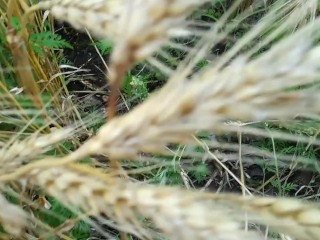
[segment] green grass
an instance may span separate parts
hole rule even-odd
[[[59,226],[64,224],[67,220],[68,221],[75,219],[75,222],[73,227],[69,235],[75,239],[80,240],[87,240],[90,235],[90,225],[86,222],[82,220],[77,219],[77,214],[74,213],[67,208],[65,207],[59,202],[53,198],[49,197],[48,200],[51,204],[51,208],[50,209],[46,209],[44,208],[36,212],[37,216],[38,219],[43,220],[41,221],[54,229],[59,227]],[[51,237],[51,239],[56,239],[52,237]]]
[[[100,40],[96,42],[95,43],[95,44],[100,51],[102,55],[106,55],[111,54],[113,48],[113,44],[110,41],[106,40]]]

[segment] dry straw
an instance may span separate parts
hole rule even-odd
[[[290,1],[290,7],[283,1],[278,1],[285,6],[274,11],[279,17],[275,20],[270,17],[264,20],[238,43],[233,49],[220,58],[216,59],[202,71],[189,77],[191,70],[172,75],[167,85],[131,112],[121,117],[115,118],[104,125],[97,134],[71,154],[59,159],[46,159],[32,163],[0,176],[2,182],[14,180],[40,186],[48,193],[71,207],[79,208],[94,215],[103,213],[116,222],[118,228],[123,231],[130,232],[145,239],[154,237],[159,229],[172,239],[211,239],[215,240],[244,239],[265,239],[258,233],[247,229],[247,223],[269,225],[275,230],[302,240],[320,240],[320,212],[318,205],[313,205],[295,200],[272,198],[244,197],[232,195],[191,192],[177,188],[142,185],[102,173],[87,166],[69,164],[93,154],[104,154],[114,159],[133,159],[138,157],[140,152],[163,153],[168,143],[189,143],[192,139],[191,135],[200,130],[228,131],[225,126],[226,120],[261,121],[274,118],[282,120],[309,115],[317,116],[320,108],[318,91],[313,87],[320,73],[320,48],[318,48],[320,19],[316,19],[302,27],[303,19],[307,18],[317,5],[315,1]],[[194,8],[205,1],[180,0],[172,1],[106,1],[102,0],[82,1],[53,0],[42,2],[31,9],[49,9],[59,19],[68,21],[77,28],[86,28],[99,36],[114,39],[116,46],[113,55],[113,69],[110,76],[115,80],[119,80],[126,70],[137,61],[148,57],[168,40],[172,33],[186,33],[175,29],[184,29],[184,20]],[[299,13],[296,7],[305,6],[310,3],[308,10],[301,12],[305,17],[298,19],[295,25],[291,14],[283,20],[284,26],[302,28],[257,57],[253,57],[253,52],[238,54],[246,42],[250,42],[261,33],[267,33],[267,26],[281,20],[284,12],[288,13],[291,8],[293,14]],[[21,146],[30,146],[29,141],[12,145],[3,150],[2,162],[17,161],[19,166],[24,159],[27,163],[36,160],[34,153],[41,153],[44,148],[65,136],[59,134],[54,137],[32,139],[35,148],[33,153]],[[4,198],[0,198],[0,220],[6,231],[14,235],[20,234],[25,224],[25,215],[23,211],[7,202]],[[270,34],[261,45],[266,46],[286,31],[280,27]],[[130,23],[129,31],[123,31],[123,25]],[[153,223],[149,232],[146,226],[150,219]],[[15,147],[20,151],[17,155],[12,151]],[[144,226],[140,216],[146,217]],[[201,55],[207,46],[200,49]],[[213,29],[206,37],[215,32]]]

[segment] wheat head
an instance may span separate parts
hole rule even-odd
[[[96,136],[83,145],[83,152],[94,154],[103,153],[113,158],[135,158],[140,151],[151,152],[161,152],[168,142],[178,143],[187,142],[189,136],[199,130],[214,129],[219,131],[219,125],[224,125],[226,120],[259,121],[276,118],[281,119],[288,119],[300,115],[317,114],[319,110],[319,95],[316,89],[310,88],[293,91],[288,90],[302,86],[307,86],[316,82],[320,67],[318,63],[320,48],[314,45],[313,41],[319,37],[315,30],[320,22],[317,20],[291,36],[256,59],[250,60],[243,56],[236,58],[228,67],[220,69],[210,66],[202,72],[191,79],[183,79],[179,82],[172,80],[175,84],[170,84],[170,80],[166,86],[128,114],[108,122],[99,131]]]
[[[22,209],[17,206],[12,204],[6,200],[4,196],[0,195],[0,222],[1,224],[7,232],[15,236],[21,236],[27,226],[27,215]]]
[[[59,142],[68,137],[74,132],[74,128],[70,127],[66,128],[58,129],[53,129],[52,133],[42,135],[38,133],[34,133],[27,138],[22,141],[13,137],[10,145],[8,140],[8,143],[0,149],[0,161],[1,165],[0,172],[3,173],[7,173],[11,172],[25,163],[27,163],[30,161],[41,157],[41,154],[49,150],[54,144]]]
[[[237,57],[225,67],[220,67],[219,61],[215,61],[201,72],[195,75],[190,79],[180,77],[178,82],[175,75],[169,80],[166,86],[128,114],[108,122],[98,131],[97,135],[93,137],[77,150],[59,161],[55,161],[54,165],[63,164],[80,159],[93,154],[105,154],[113,159],[135,159],[140,152],[163,153],[168,143],[190,143],[191,135],[200,130],[220,130],[227,131],[225,124],[226,120],[261,121],[274,118],[281,119],[287,119],[297,116],[305,116],[319,113],[319,96],[316,89],[312,88],[312,84],[316,82],[319,71],[318,59],[320,51],[316,44],[319,37],[316,30],[320,23],[318,19],[308,24],[296,33],[289,36],[257,58],[252,58],[244,54]],[[18,169],[19,174],[37,166],[31,165]],[[8,176],[2,176],[1,180]]]
[[[206,2],[203,0],[198,1],[192,0],[183,1],[179,0],[169,1],[163,0],[159,1],[151,0],[144,1],[138,0],[131,1],[123,0],[89,0],[85,1],[55,0],[41,2],[31,8],[49,9],[53,16],[60,20],[67,21],[75,28],[84,30],[86,28],[96,36],[113,40],[117,46],[115,51],[123,56],[115,55],[114,61],[118,58],[124,58],[123,54],[129,53],[128,51],[122,52],[126,48],[131,51],[125,58],[139,60],[143,59],[151,54],[161,46],[169,38],[180,33],[186,33],[178,30],[185,27],[185,18],[198,6]]]
[[[135,183],[103,174],[85,169],[73,164],[69,167],[49,169],[45,168],[35,169],[23,177],[31,183],[39,185],[52,195],[66,204],[74,207],[78,207],[95,215],[102,213],[115,220],[119,228],[137,235],[141,237],[148,236],[138,219],[141,215],[153,221],[156,227],[160,229],[172,239],[212,239],[216,240],[245,239],[261,239],[263,238],[253,231],[244,231],[245,218],[248,222],[269,225],[276,230],[283,232],[299,239],[312,240],[320,239],[320,210],[318,205],[312,205],[295,200],[272,198],[246,197],[230,194],[219,194],[194,192],[172,187],[153,186]]]
[[[109,69],[109,80],[111,84],[111,93],[109,97],[109,106],[108,110],[110,118],[114,116],[116,111],[116,103],[118,95],[118,89],[121,85],[125,74],[135,63],[150,56],[168,41],[170,37],[182,35],[192,35],[192,32],[186,30],[185,18],[198,6],[208,1],[206,0],[189,0],[185,1],[177,0],[171,1],[163,0],[159,1],[151,0],[113,0],[109,1],[103,0],[72,1],[68,0],[52,0],[43,2],[31,7],[30,11],[37,9],[50,9],[50,11],[57,19],[67,21],[74,27],[82,30],[87,29],[98,37],[111,39],[115,44],[115,47],[111,57],[111,65]]]
[[[244,57],[237,58],[228,67],[218,70],[213,67],[209,67],[191,80],[175,81],[174,87],[169,83],[164,88],[128,114],[110,121],[101,128],[96,135],[83,144],[79,149],[59,161],[54,161],[54,165],[63,164],[72,161],[76,161],[89,155],[104,154],[114,159],[136,159],[140,152],[157,153],[163,153],[168,143],[188,143],[192,140],[191,135],[200,130],[217,130],[222,129],[226,132],[225,121],[232,119],[247,121],[260,121],[272,118],[287,119],[294,117],[315,114],[319,113],[319,96],[316,90],[312,88],[290,91],[294,87],[308,85],[314,83],[319,72],[318,58],[320,53],[318,48],[311,43],[317,36],[310,33],[320,24],[319,19],[296,34],[287,39],[257,59],[249,61]],[[36,164],[20,168],[21,172],[30,170]],[[309,41],[303,38],[307,33]],[[234,80],[227,84],[228,79]],[[145,127],[149,131],[142,131]]]

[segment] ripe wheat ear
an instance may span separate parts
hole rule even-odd
[[[316,78],[319,74],[320,66],[317,60],[320,56],[320,48],[314,45],[319,36],[315,30],[320,24],[319,19],[283,41],[256,59],[250,60],[243,56],[239,56],[227,67],[220,70],[215,69],[215,65],[209,66],[190,80],[186,79],[180,81],[170,80],[166,86],[157,93],[152,96],[144,103],[126,115],[113,120],[104,125],[97,134],[80,148],[79,152],[91,154],[103,153],[113,158],[136,158],[139,151],[152,152],[162,152],[167,142],[180,143],[188,141],[188,137],[197,131],[210,129],[219,130],[219,126],[223,126],[226,120],[259,121],[270,119],[289,119],[298,115],[302,116],[315,114],[319,114],[319,95],[317,89],[311,86],[317,82]],[[299,87],[301,89],[289,90]],[[140,131],[145,128],[148,131]],[[303,90],[301,86],[307,87]]]
[[[31,7],[29,12],[39,9],[47,9],[59,20],[67,21],[73,26],[78,29],[88,29],[95,36],[112,40],[116,45],[113,61],[117,62],[138,61],[149,56],[167,41],[170,37],[188,34],[192,34],[192,32],[182,31],[186,24],[185,20],[187,16],[199,6],[209,1],[207,0],[188,0],[184,1],[178,0],[169,1],[163,0],[158,1],[150,0],[135,0],[131,1],[123,0],[97,0],[93,1],[87,0],[76,1],[62,0],[52,0],[50,1],[44,1]]]
[[[168,1],[164,0],[159,1],[149,0],[113,0],[109,1],[103,0],[94,1],[90,0],[73,1],[65,0],[52,0],[40,3],[30,8],[29,12],[38,9],[50,9],[50,11],[57,19],[67,21],[73,26],[78,29],[87,29],[98,37],[107,38],[111,40],[115,43],[115,47],[111,57],[111,65],[109,69],[109,80],[111,84],[111,93],[109,97],[109,101],[108,116],[113,117],[116,111],[116,103],[119,89],[126,73],[135,63],[148,57],[166,43],[167,43],[170,37],[184,35],[192,35],[192,32],[186,30],[186,25],[185,18],[196,8],[209,0],[187,0],[183,1],[179,0]]]
[[[31,160],[38,158],[39,159],[41,154],[47,151],[55,144],[65,139],[73,134],[75,128],[69,127],[70,128],[54,129],[52,133],[40,135],[40,133],[35,133],[30,136],[22,141],[16,138],[12,139],[12,144],[8,146],[9,140],[7,146],[3,146],[0,150],[0,162],[1,164],[0,173],[7,173],[11,172],[25,163],[27,163]]]
[[[229,194],[220,194],[193,192],[172,187],[163,187],[132,183],[126,180],[119,179],[99,173],[92,169],[72,165],[65,168],[49,168],[34,169],[23,177],[31,183],[39,185],[52,195],[66,204],[74,207],[78,207],[95,215],[103,213],[115,221],[120,229],[133,233],[141,237],[150,237],[138,219],[141,215],[153,221],[156,228],[160,229],[172,239],[211,239],[216,240],[265,239],[253,231],[244,230],[245,222],[269,225],[276,230],[297,238],[301,240],[320,240],[320,210],[318,205],[313,205],[301,202],[297,200],[270,198],[246,197]]]
[[[4,229],[9,233],[15,236],[20,236],[23,234],[24,230],[27,226],[27,214],[19,207],[10,203],[0,194],[0,222]]]
[[[320,20],[317,19],[304,27],[296,33],[289,36],[257,58],[250,59],[245,55],[241,55],[236,58],[225,68],[217,68],[218,60],[190,79],[182,78],[177,82],[175,75],[171,78],[165,87],[153,95],[145,102],[129,113],[106,123],[95,136],[85,143],[77,150],[59,161],[51,162],[54,166],[78,160],[92,154],[105,154],[114,159],[135,159],[140,152],[163,153],[168,143],[187,143],[191,141],[190,135],[200,130],[220,130],[227,131],[224,125],[226,120],[259,121],[275,118],[280,119],[288,119],[298,115],[302,116],[315,114],[319,114],[319,95],[317,89],[312,87],[316,82],[320,68],[318,60],[320,53],[320,48],[316,45],[319,35],[316,30],[320,25]],[[20,174],[37,165],[37,164],[24,166],[16,172]],[[2,175],[0,179],[7,179],[8,175]],[[148,131],[140,131],[145,128]]]

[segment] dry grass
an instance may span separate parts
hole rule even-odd
[[[170,75],[167,84],[138,107],[123,116],[113,118],[102,126],[95,135],[73,151],[59,152],[64,156],[53,158],[42,155],[57,143],[68,138],[79,144],[78,134],[85,121],[74,121],[75,126],[56,129],[47,129],[53,118],[48,117],[46,127],[20,139],[24,129],[14,132],[5,143],[0,142],[1,184],[24,193],[29,189],[38,187],[76,212],[94,216],[106,215],[110,225],[124,232],[131,233],[143,239],[152,239],[166,236],[172,239],[212,239],[216,240],[243,239],[267,239],[257,227],[263,225],[273,230],[301,240],[320,240],[320,210],[318,204],[292,199],[261,197],[248,197],[232,194],[206,193],[171,187],[154,186],[131,179],[126,173],[107,169],[101,171],[87,164],[78,164],[82,160],[99,153],[115,160],[134,160],[146,154],[172,155],[167,145],[172,144],[197,144],[194,137],[199,131],[206,130],[218,133],[243,131],[258,135],[269,134],[262,130],[245,125],[245,122],[275,120],[283,121],[298,118],[319,119],[320,99],[318,85],[320,70],[319,26],[320,20],[315,16],[319,4],[315,0],[303,1],[297,1],[276,1],[269,10],[268,14],[242,37],[230,50],[221,56],[214,57],[202,71],[194,71],[195,64],[206,56],[206,52],[219,41],[226,38],[245,16],[249,14],[250,10],[240,12],[235,18],[235,22],[230,21],[238,7],[239,1],[209,30],[200,34],[200,39],[175,72]],[[171,36],[195,35],[188,30],[186,19],[195,8],[207,1],[151,1],[103,1],[76,1],[58,0],[46,1],[27,9],[25,2],[21,0],[21,4],[27,13],[40,9],[49,9],[56,18],[70,22],[76,28],[87,29],[97,36],[109,38],[115,42],[115,47],[111,60],[110,77],[115,95],[125,73],[138,61],[146,59],[152,61],[152,54],[168,43]],[[21,239],[30,239],[31,235],[42,238],[35,233],[40,221],[30,211],[27,201],[19,205],[12,204],[0,194],[0,222],[6,232]],[[23,42],[24,36],[9,34],[16,67],[27,69],[16,74],[40,112],[46,108],[39,99],[41,85],[35,80],[31,71],[36,66]],[[316,134],[312,139],[277,132],[277,137],[319,145],[320,141]],[[225,124],[229,121],[242,121],[238,126]],[[9,1],[8,12],[13,11],[13,1]],[[227,144],[225,148],[231,150],[233,144]],[[166,70],[162,64],[153,62],[161,68]],[[214,37],[214,45],[208,40]],[[259,2],[251,6],[260,7]],[[257,155],[267,155],[257,151]]]

